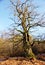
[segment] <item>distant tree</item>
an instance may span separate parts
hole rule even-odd
[[[16,49],[19,47],[20,43],[22,40],[22,36],[20,34],[16,34],[15,31],[15,29],[9,28],[10,33],[9,31],[8,35],[9,33],[9,39],[8,37],[10,43],[11,41],[12,44],[12,55],[10,56],[15,56],[15,49]],[[16,50],[16,51],[17,51],[18,50]],[[18,55],[18,54],[17,53],[17,55]]]
[[[38,17],[39,19],[39,15],[36,11],[36,7],[37,8],[33,3],[33,0],[23,0],[25,1],[21,0],[10,0],[12,9],[14,13],[13,15],[15,16],[12,18],[11,18],[14,22],[14,26],[13,26],[15,30],[21,33],[22,34],[23,46],[25,56],[30,57],[35,57],[35,56],[32,50],[32,45],[29,41],[30,39],[29,38],[30,36],[29,33],[30,35],[29,31],[30,29],[36,26],[40,26],[44,27],[45,25],[44,24],[45,22],[43,22],[44,16],[43,14],[39,20]]]

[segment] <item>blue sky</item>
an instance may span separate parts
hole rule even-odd
[[[2,30],[7,29],[10,24],[10,19],[9,18],[10,12],[8,8],[9,6],[9,0],[3,0],[1,1],[0,2],[0,31],[4,31]]]
[[[7,30],[12,22],[10,19],[10,12],[9,7],[10,3],[9,0],[0,0],[0,31],[2,31]],[[45,11],[45,0],[34,0],[36,5],[40,6],[39,7],[39,10],[38,10],[40,14],[44,13]],[[45,28],[40,28],[40,27],[36,29],[38,29],[38,33],[37,31],[36,34],[39,33],[40,34],[39,30],[40,31],[43,33],[45,32]],[[42,29],[43,29],[43,30],[42,31]]]

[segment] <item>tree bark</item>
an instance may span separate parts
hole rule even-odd
[[[29,37],[28,33],[24,33],[23,36],[23,45],[24,53],[26,57],[34,58],[35,56],[32,50],[31,45],[29,41]]]

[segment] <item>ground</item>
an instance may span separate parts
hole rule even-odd
[[[0,60],[0,65],[45,65],[45,61],[42,61],[34,59],[30,59],[30,60],[27,58],[20,57],[17,57],[13,58],[8,58],[7,60],[1,61]]]

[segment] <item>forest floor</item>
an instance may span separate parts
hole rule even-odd
[[[9,58],[4,60],[4,59],[0,61],[0,65],[45,65],[45,61],[38,60],[34,59],[30,59],[22,57],[16,57],[12,58]]]

